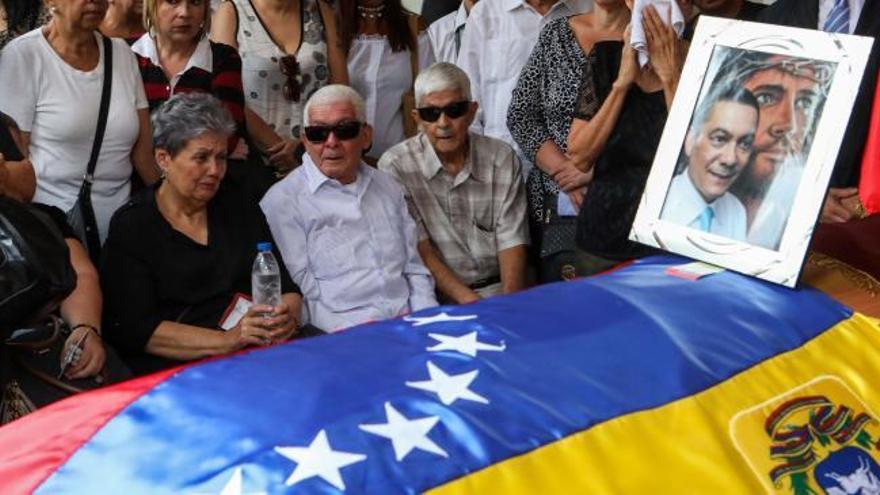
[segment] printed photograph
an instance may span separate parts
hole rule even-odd
[[[694,229],[773,250],[778,249],[802,179],[805,165],[827,98],[837,63],[725,46],[716,45],[663,203],[660,219]]]

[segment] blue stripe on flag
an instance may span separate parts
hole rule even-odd
[[[466,306],[434,308],[414,316],[431,317],[443,311],[455,317],[476,318],[417,325],[401,319],[370,324],[351,331],[192,366],[163,383],[124,410],[42,485],[38,493],[219,493],[239,476],[244,493],[338,492],[329,479],[316,475],[285,485],[287,479],[307,474],[308,461],[296,462],[280,453],[285,448],[315,446],[322,434],[333,451],[365,455],[367,460],[353,461],[335,471],[349,493],[420,492],[620,415],[662,405],[706,389],[768,358],[797,347],[851,314],[849,310],[811,289],[793,291],[727,272],[691,282],[664,275],[664,269],[685,260],[666,257],[646,260],[604,276],[543,287]],[[386,403],[407,420],[428,418],[422,424],[423,441],[397,461],[391,440],[360,426],[390,423]],[[444,404],[439,394],[406,384],[429,380],[428,363],[450,376],[479,373],[465,388],[475,395]],[[490,349],[477,350],[475,357],[451,350],[427,351],[439,341],[431,336],[465,336],[471,332]]]

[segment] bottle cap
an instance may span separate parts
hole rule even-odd
[[[258,252],[267,252],[272,251],[272,243],[270,242],[261,242],[257,244],[257,248]]]

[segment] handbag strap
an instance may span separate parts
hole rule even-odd
[[[113,59],[111,39],[102,35],[102,39],[104,51],[104,65],[103,84],[96,131],[84,181],[90,186],[93,181],[93,176],[102,144],[108,118],[112,81],[112,59]]]

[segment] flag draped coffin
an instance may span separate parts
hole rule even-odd
[[[678,258],[650,258],[597,277],[543,287],[466,306],[432,308],[407,317],[364,325],[340,333],[199,363],[66,400],[0,429],[0,493],[252,494],[257,493],[751,493],[808,493],[860,480],[880,482],[878,454],[880,398],[874,385],[880,373],[880,329],[874,320],[855,314],[813,289],[790,290],[725,272],[691,282],[665,275],[667,267],[684,262]]]

